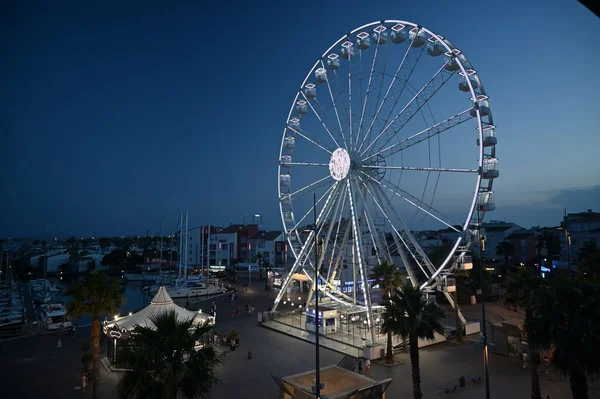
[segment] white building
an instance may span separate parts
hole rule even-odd
[[[497,246],[509,236],[515,232],[524,230],[522,227],[514,223],[498,221],[493,220],[488,223],[482,223],[481,227],[483,231],[482,233],[485,237],[485,249],[481,252],[482,258],[489,259],[494,259],[499,257],[496,252]]]
[[[561,260],[568,262],[569,258],[569,249],[571,262],[577,262],[581,251],[586,245],[590,245],[600,247],[600,213],[594,212],[590,209],[585,212],[568,214],[562,224],[562,229],[566,226],[570,236],[570,246],[566,245],[566,238],[565,234],[560,234],[561,246]]]

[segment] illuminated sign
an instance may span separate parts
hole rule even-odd
[[[116,330],[112,330],[111,332],[110,330],[109,336],[114,339],[118,339],[121,338],[122,335],[121,332],[120,332]]]

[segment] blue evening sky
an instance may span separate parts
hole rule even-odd
[[[0,236],[43,235],[47,227],[49,235],[113,235],[157,233],[163,215],[169,228],[182,210],[190,210],[190,225],[242,223],[242,215],[262,214],[265,228],[280,229],[276,179],[279,146],[289,107],[304,77],[320,55],[341,36],[360,25],[385,18],[416,22],[448,38],[465,53],[478,72],[490,97],[497,130],[501,176],[495,183],[497,210],[488,219],[510,220],[525,226],[559,224],[563,206],[574,212],[600,206],[600,119],[598,94],[600,55],[595,38],[600,37],[600,20],[576,1],[440,1],[308,1],[192,2],[175,6],[173,2],[28,2],[12,2],[0,18],[0,61],[3,73],[0,94],[0,182],[2,186]]]

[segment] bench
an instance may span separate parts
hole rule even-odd
[[[446,387],[443,388],[445,393],[449,393],[454,392],[457,390],[457,386],[456,385],[452,385],[454,386]]]
[[[471,380],[473,384],[474,384],[478,383],[482,381],[482,377],[480,376],[473,376],[469,378],[471,379]]]

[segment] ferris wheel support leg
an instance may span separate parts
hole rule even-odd
[[[443,293],[453,309],[457,309],[455,308],[458,307],[458,314],[459,318],[464,325],[466,322],[466,320],[458,304],[449,293],[445,292]]]
[[[282,287],[275,300],[274,304],[272,308],[272,312],[275,312],[281,300],[286,293],[289,284],[293,275],[297,270],[299,266],[302,262],[307,246],[303,247],[295,261],[288,275],[284,281]],[[311,232],[309,235],[308,240],[315,233]]]
[[[367,316],[367,325],[371,335],[372,345],[376,342],[375,330],[370,292],[368,285],[368,278],[364,261],[362,242],[362,237],[360,231],[358,231],[360,221],[359,220],[357,210],[355,209],[356,199],[351,189],[352,184],[349,179],[348,190],[350,200],[350,204],[354,234],[356,252],[362,284],[362,288]]]

